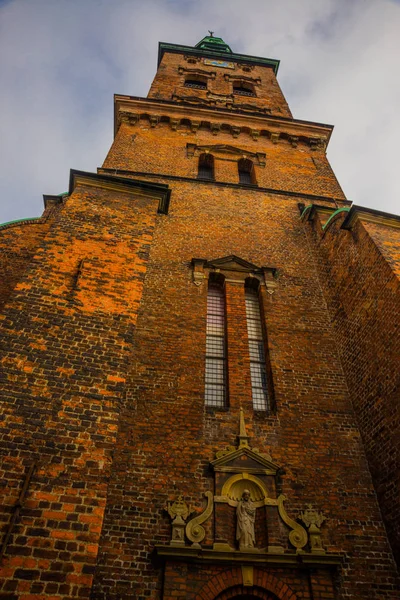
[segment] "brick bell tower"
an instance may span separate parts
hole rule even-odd
[[[44,197],[46,209],[42,218],[4,225],[0,232],[5,254],[0,292],[3,351],[3,416],[1,591],[5,599],[180,600],[325,600],[337,598],[382,600],[399,598],[396,570],[375,492],[352,402],[351,366],[343,362],[345,333],[336,327],[334,283],[336,275],[328,245],[319,251],[325,235],[347,235],[365,217],[347,202],[326,157],[332,126],[294,119],[276,79],[279,61],[234,53],[223,40],[210,34],[194,47],[160,43],[157,72],[147,98],[115,95],[115,139],[105,161],[96,174],[72,170],[68,194]]]

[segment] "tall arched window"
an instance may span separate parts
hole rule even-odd
[[[254,168],[252,161],[248,159],[240,159],[238,162],[239,183],[244,184],[256,184]]]
[[[254,88],[251,84],[250,84],[246,82],[238,81],[233,84],[233,93],[236,95],[248,96],[255,97],[256,95]]]
[[[196,89],[205,90],[207,89],[207,78],[195,75],[192,75],[185,78],[184,87],[192,88]]]
[[[259,282],[253,279],[246,280],[245,293],[245,297],[249,352],[253,406],[254,410],[262,411],[266,411],[270,409],[270,401],[268,389],[267,371],[266,364],[266,346],[264,333],[262,324],[258,290]]]
[[[203,153],[199,156],[198,169],[198,179],[214,180],[214,156],[208,153]]]
[[[207,304],[206,356],[205,375],[205,402],[206,406],[217,408],[224,408],[227,404],[226,350],[226,320],[225,297],[223,285],[223,278],[219,278],[215,277],[211,274],[208,287]]]

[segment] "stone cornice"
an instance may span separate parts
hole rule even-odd
[[[188,562],[221,564],[221,563],[257,565],[265,565],[295,568],[303,568],[307,567],[312,568],[319,567],[336,569],[343,561],[344,556],[334,553],[319,554],[309,553],[280,553],[266,552],[262,550],[249,552],[230,550],[222,551],[210,548],[178,547],[163,545],[156,545],[154,551],[157,558],[162,561],[170,560]]]
[[[29,225],[34,224],[41,224],[45,223],[47,219],[43,217],[33,217],[29,218],[28,216],[28,218],[24,218],[6,222],[0,224],[0,231],[11,228],[16,227]]]
[[[356,222],[360,220],[398,229],[400,229],[400,215],[395,215],[377,210],[356,205],[353,205],[347,214],[341,226],[342,229],[349,230],[353,227]]]
[[[340,207],[333,208],[316,204],[312,204],[301,208],[301,216],[302,220],[312,221],[317,213],[328,219],[322,227],[324,235],[329,231],[330,225],[337,219],[344,218],[340,228],[344,230],[351,230],[358,221],[368,222],[397,229],[400,229],[400,215],[396,215],[369,208],[356,205],[352,205],[350,208]],[[351,205],[351,202],[345,202],[340,200],[341,203]]]
[[[129,178],[125,178],[103,174],[91,173],[70,169],[69,195],[71,195],[77,185],[91,186],[126,193],[144,196],[151,198],[157,198],[159,202],[158,212],[164,214],[168,213],[169,202],[171,191],[168,186],[164,184],[152,183],[145,181],[141,181]]]
[[[216,50],[208,50],[181,45],[162,42],[159,43],[158,61],[157,66],[159,66],[165,52],[175,53],[203,57],[208,57],[212,59],[225,60],[230,62],[254,64],[266,67],[272,68],[277,75],[280,61],[279,60],[260,57],[256,57],[251,55],[244,55],[235,53],[219,52]]]
[[[351,205],[351,201],[344,199],[303,193],[285,190],[281,190],[270,188],[260,187],[256,185],[232,183],[228,182],[204,180],[195,178],[158,173],[151,173],[108,168],[100,168],[98,172],[111,173],[135,176],[186,182],[195,183],[201,185],[212,185],[221,187],[248,190],[258,192],[311,200],[320,200],[333,203],[336,206],[330,212],[334,211],[338,202],[346,205]],[[325,208],[329,211],[329,206]]]
[[[115,135],[122,120],[134,125],[141,119],[148,119],[153,128],[161,122],[169,122],[172,129],[176,129],[181,121],[185,120],[194,132],[201,126],[209,126],[215,136],[221,130],[230,131],[234,138],[243,133],[248,134],[254,139],[258,139],[259,135],[269,137],[273,143],[277,143],[281,140],[286,140],[296,147],[300,140],[308,144],[313,149],[325,149],[329,141],[334,126],[299,120],[263,113],[261,108],[259,112],[244,112],[235,111],[234,107],[226,108],[205,105],[209,101],[202,99],[198,99],[199,103],[193,104],[197,100],[195,96],[187,101],[178,102],[155,99],[114,95],[114,132]]]

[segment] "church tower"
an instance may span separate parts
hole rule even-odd
[[[325,155],[333,126],[294,119],[277,81],[279,61],[236,53],[212,32],[193,47],[160,43],[157,71],[147,98],[115,95],[115,141],[97,174],[71,170],[69,193],[46,197],[43,217],[0,227],[3,278],[0,289],[3,383],[1,592],[5,599],[178,600],[320,600],[343,599],[396,600],[399,583],[393,554],[400,550],[398,499],[386,493],[399,483],[388,481],[398,449],[398,413],[370,410],[379,395],[374,382],[367,383],[364,367],[376,367],[376,387],[394,394],[397,348],[385,323],[397,314],[399,282],[389,253],[399,241],[399,217],[355,207],[345,197]],[[368,317],[376,310],[376,343],[387,348],[384,372],[379,370],[381,357],[365,344]],[[383,461],[376,431],[379,418],[388,420]],[[362,354],[356,365],[348,332]],[[363,292],[356,296],[345,283],[349,280]],[[381,280],[391,296],[381,293]],[[383,305],[386,322],[378,320]]]

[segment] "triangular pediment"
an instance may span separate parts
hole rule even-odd
[[[214,144],[216,145],[200,146],[196,146],[200,150],[204,149],[213,152],[218,152],[229,153],[242,156],[242,155],[253,156],[257,156],[256,154],[244,149],[234,146],[226,144]]]
[[[281,467],[274,463],[269,455],[259,453],[258,451],[247,447],[236,448],[230,447],[225,450],[218,452],[215,460],[210,463],[215,471],[222,471],[253,472],[259,470],[268,475],[275,475]]]
[[[249,262],[234,255],[228,256],[209,261],[208,260],[207,266],[219,269],[252,273],[261,271],[261,268]]]

